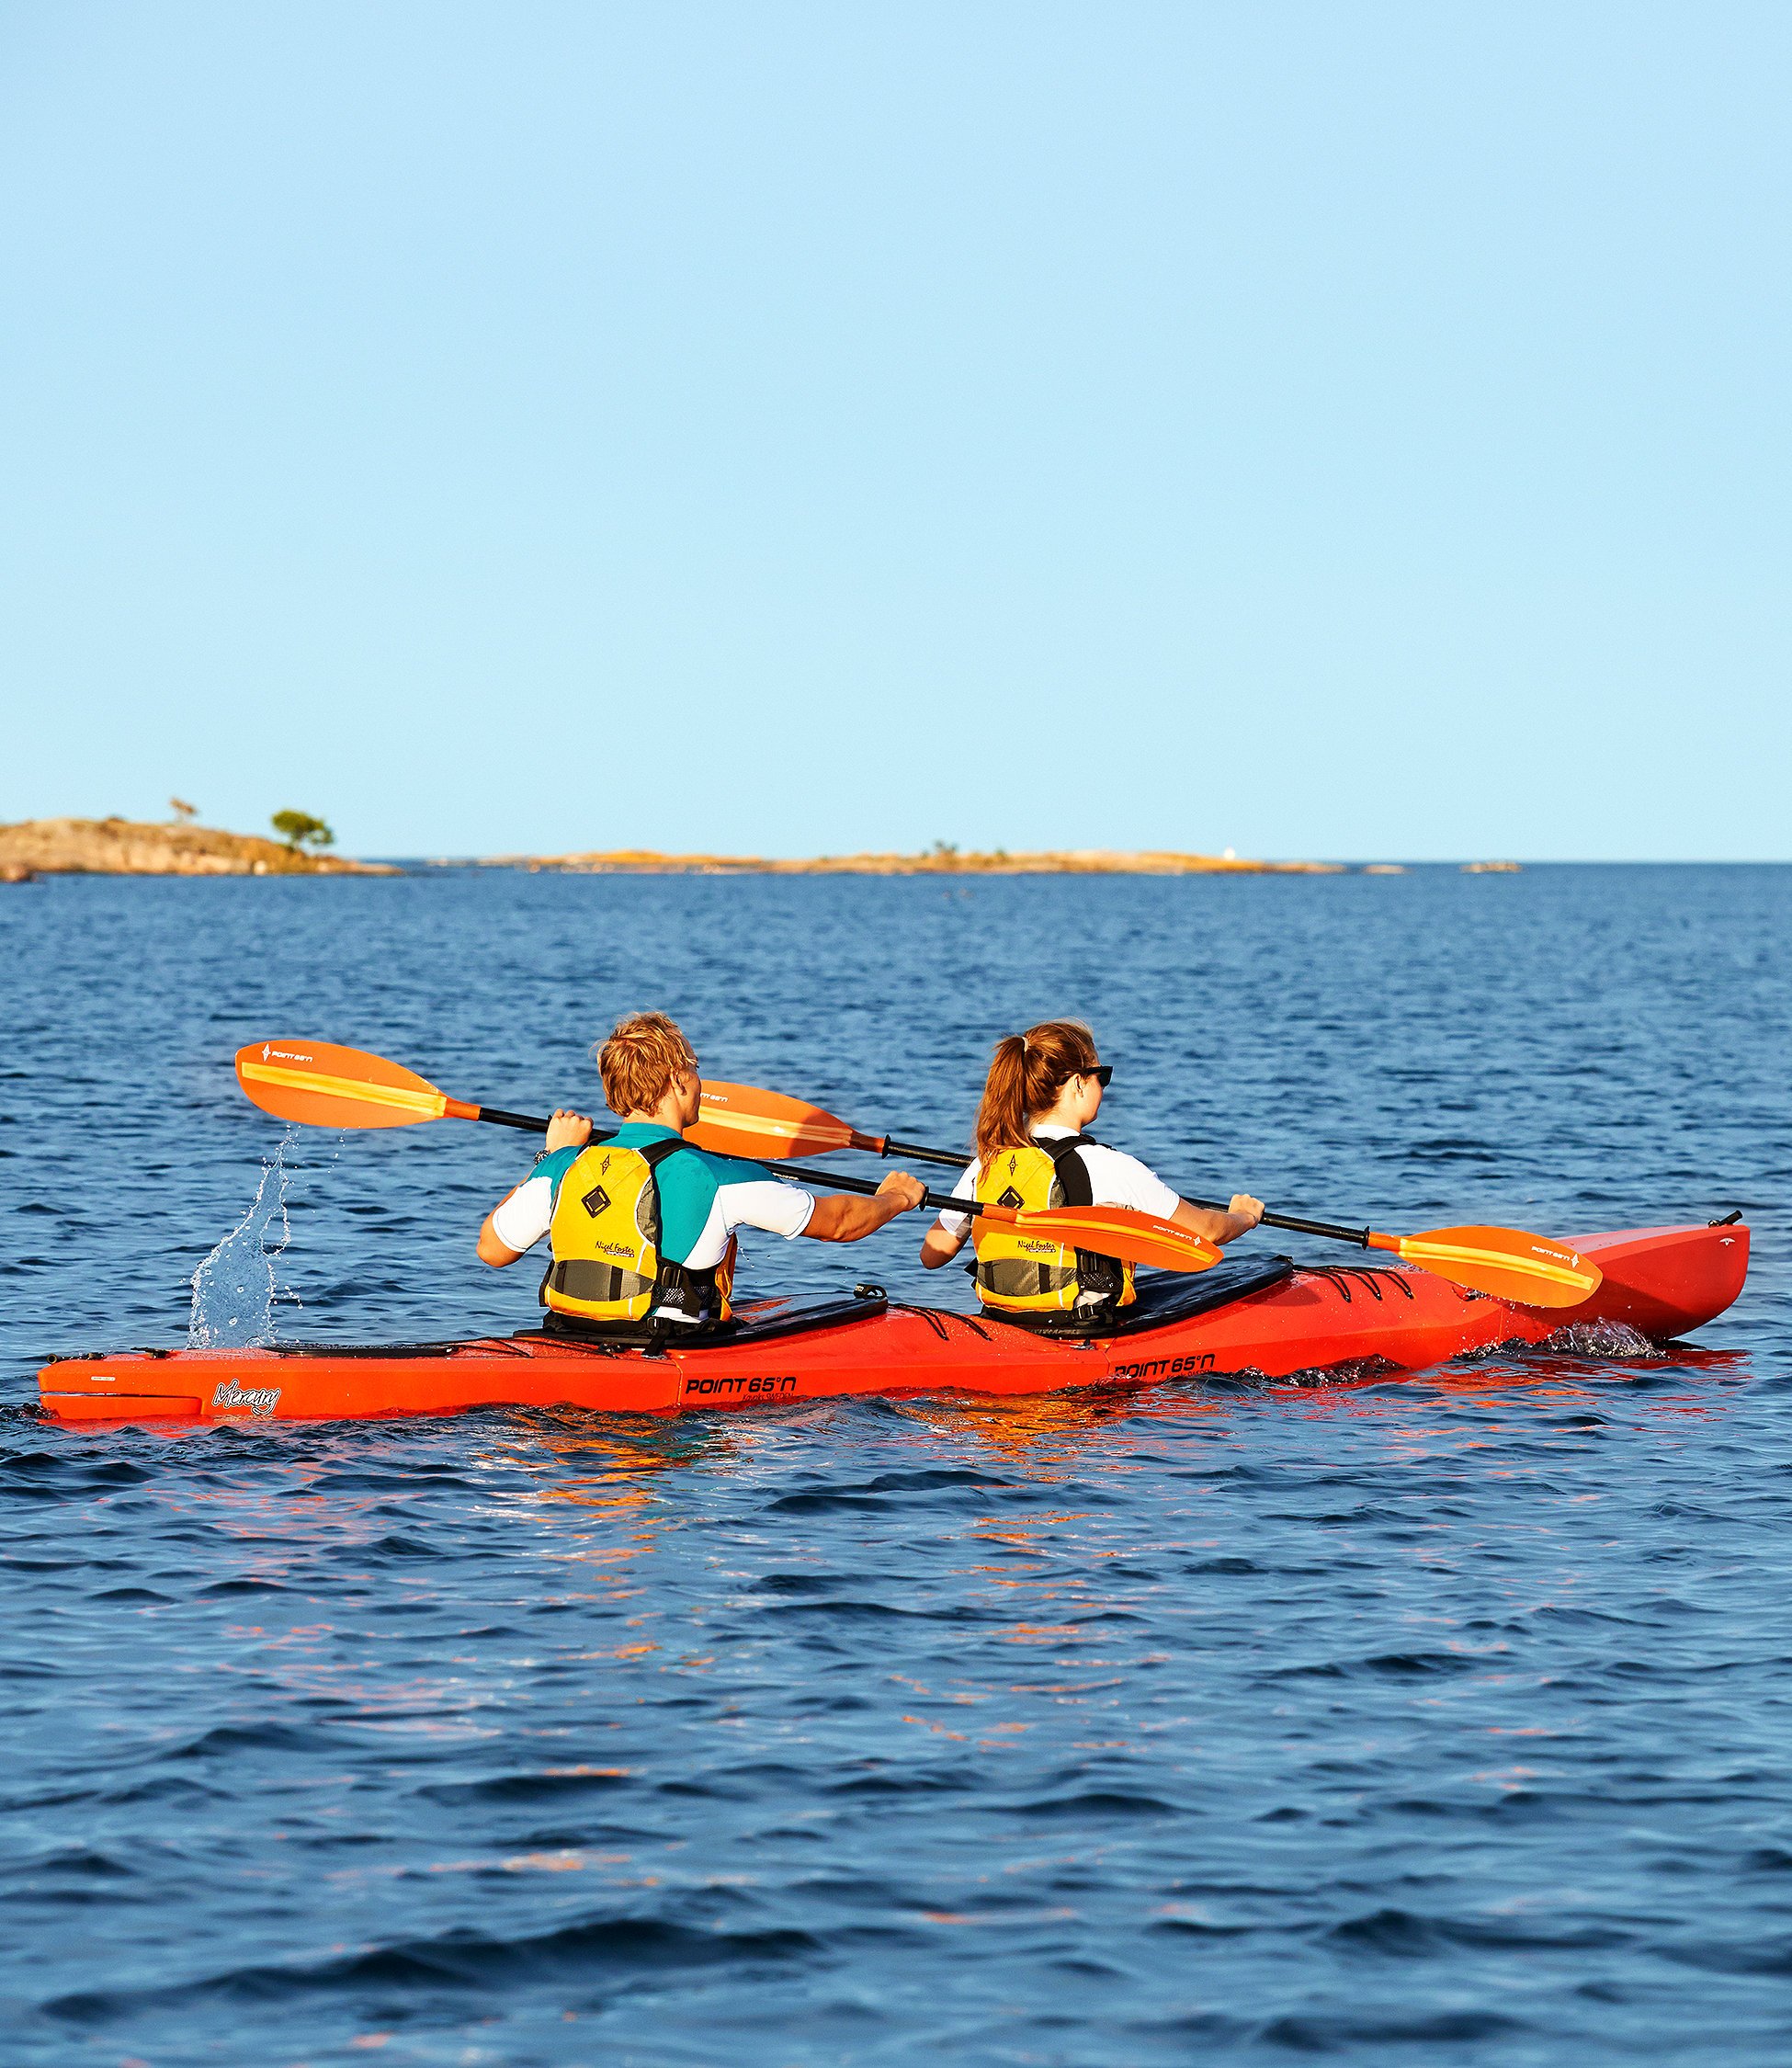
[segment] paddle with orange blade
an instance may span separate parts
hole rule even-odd
[[[750,1142],[766,1154],[800,1157],[849,1149],[960,1168],[970,1160],[959,1154],[864,1132],[822,1108],[788,1096],[754,1086],[705,1079],[702,1085],[700,1119],[684,1132],[698,1146],[738,1153],[738,1142]],[[731,1147],[722,1150],[724,1136]]]
[[[288,1121],[340,1129],[396,1128],[446,1118],[488,1122],[545,1134],[548,1120],[453,1098],[404,1067],[366,1051],[323,1042],[289,1040],[249,1044],[236,1053],[236,1073],[244,1092],[256,1107]],[[1121,1208],[1079,1207],[1025,1211],[928,1193],[922,1203],[937,1210],[950,1209],[1013,1225],[1019,1235],[1038,1238],[1042,1261],[1057,1249],[1089,1248],[1134,1263],[1182,1272],[1203,1270],[1220,1259],[1220,1251],[1204,1240],[1157,1217]],[[877,1183],[827,1172],[814,1172],[765,1158],[765,1147],[806,1143],[797,1153],[853,1145],[830,1136],[805,1135],[786,1112],[773,1123],[763,1116],[800,1103],[750,1087],[718,1085],[717,1093],[743,1095],[732,1108],[720,1102],[709,1117],[686,1132],[695,1146],[754,1160],[780,1174],[843,1191],[873,1195]],[[755,1100],[772,1102],[758,1108],[760,1119],[741,1119]],[[590,1139],[609,1140],[615,1130],[598,1131]],[[935,1151],[933,1161],[955,1160]]]
[[[248,1044],[236,1052],[235,1068],[241,1088],[254,1104],[278,1118],[301,1124],[341,1129],[400,1128],[445,1118],[489,1122],[544,1133],[547,1120],[451,1098],[411,1070],[370,1052],[322,1041],[286,1040]]]
[[[1484,1224],[1449,1227],[1402,1236],[1265,1212],[1264,1225],[1397,1255],[1401,1260],[1466,1289],[1510,1302],[1542,1308],[1578,1306],[1596,1290],[1604,1276],[1597,1266],[1563,1244],[1523,1231]],[[1189,1203],[1221,1212],[1228,1209],[1195,1199]]]
[[[1401,1260],[1467,1289],[1518,1304],[1548,1308],[1577,1306],[1599,1288],[1599,1267],[1564,1244],[1522,1231],[1492,1226],[1453,1226],[1405,1237],[1266,1211],[1264,1226],[1396,1254]],[[865,1132],[817,1107],[754,1086],[705,1083],[701,1119],[686,1133],[701,1146],[718,1146],[723,1131],[754,1140],[780,1154],[800,1156],[845,1147],[962,1168],[971,1161],[968,1156]],[[1230,1210],[1218,1202],[1191,1199],[1189,1204],[1219,1213]]]

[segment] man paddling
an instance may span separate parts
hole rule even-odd
[[[904,1172],[890,1173],[872,1198],[822,1197],[769,1176],[753,1164],[710,1154],[683,1141],[681,1132],[698,1119],[702,1086],[698,1060],[682,1029],[664,1013],[626,1017],[595,1052],[607,1102],[623,1122],[610,1140],[593,1144],[591,1118],[563,1108],[553,1114],[537,1168],[488,1215],[479,1233],[478,1256],[491,1267],[508,1267],[547,1234],[552,1256],[540,1292],[553,1326],[573,1329],[661,1323],[693,1326],[727,1318],[739,1228],[751,1226],[783,1236],[838,1242],[860,1240],[922,1203],[925,1187]]]

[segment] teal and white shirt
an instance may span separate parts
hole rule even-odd
[[[803,1188],[771,1177],[757,1165],[689,1147],[660,1163],[655,1172],[662,1223],[659,1250],[666,1259],[694,1270],[710,1269],[722,1261],[731,1236],[741,1227],[754,1227],[791,1239],[803,1233],[814,1210],[815,1197]],[[582,1151],[570,1147],[542,1158],[532,1174],[502,1202],[492,1218],[498,1239],[513,1251],[527,1251],[549,1233],[560,1183]],[[653,1122],[623,1122],[612,1139],[621,1146],[639,1149],[657,1141],[676,1139],[676,1131]]]

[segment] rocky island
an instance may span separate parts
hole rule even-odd
[[[387,875],[402,873],[389,866],[307,852],[293,845],[257,835],[237,834],[187,823],[142,823],[116,818],[95,820],[60,818],[0,824],[0,881],[22,881],[45,873],[88,873],[198,876],[288,875]]]
[[[991,875],[1059,873],[1182,875],[1196,874],[1340,873],[1344,865],[1303,862],[1271,862],[1170,851],[1055,850],[1026,853],[963,852],[942,843],[920,854],[868,853],[800,859],[664,853],[643,850],[600,851],[550,856],[509,856],[488,858],[482,866],[581,873],[779,873],[895,875]]]
[[[323,822],[298,813],[281,813],[275,824],[303,829],[285,841],[198,825],[186,818],[165,823],[57,818],[0,824],[0,882],[22,882],[45,874],[77,873],[202,876],[389,875],[403,873],[393,865],[359,861],[315,850],[331,837]],[[986,876],[1052,874],[1185,876],[1346,873],[1344,863],[1276,861],[1172,850],[963,851],[944,842],[919,853],[868,852],[797,858],[628,849],[476,858],[476,866],[533,872],[738,875],[766,874]],[[1376,864],[1369,873],[1405,873],[1400,865]],[[1468,864],[1474,869],[1511,869],[1515,864]],[[437,866],[468,866],[445,859]]]

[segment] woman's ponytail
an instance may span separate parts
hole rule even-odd
[[[1002,1149],[1025,1145],[1030,1138],[1026,1130],[1026,1043],[1023,1036],[1010,1035],[997,1043],[988,1073],[976,1121],[975,1144],[979,1161],[985,1164]]]
[[[979,1162],[983,1165],[1003,1150],[1026,1146],[1031,1142],[1030,1119],[1051,1109],[1071,1076],[1094,1069],[1098,1055],[1090,1031],[1081,1021],[1059,1020],[1041,1023],[1023,1034],[1005,1037],[995,1046],[976,1121],[974,1142]]]

